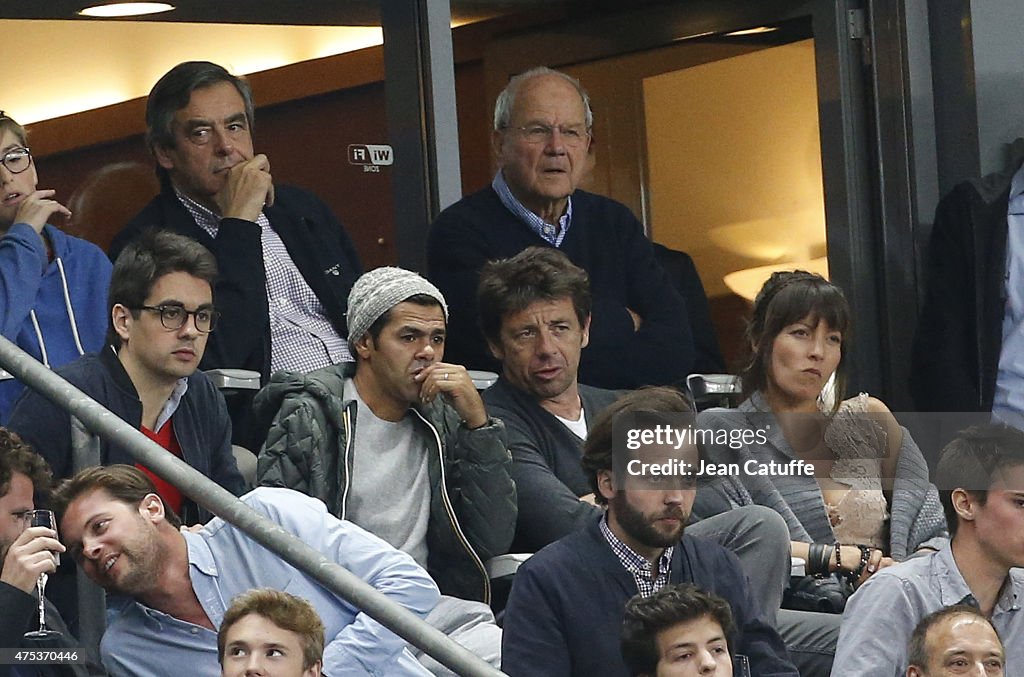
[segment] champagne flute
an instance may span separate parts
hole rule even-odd
[[[45,590],[49,575],[44,572],[39,577],[37,581],[39,624],[39,629],[24,634],[25,639],[48,639],[61,636],[60,632],[47,628],[45,620]],[[56,520],[53,510],[33,510],[25,514],[30,527],[42,526],[51,529],[56,532]],[[59,553],[53,553],[55,563],[59,565]]]

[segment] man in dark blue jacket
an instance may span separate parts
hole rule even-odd
[[[613,469],[613,421],[619,413],[650,411],[683,413],[689,411],[687,400],[672,389],[651,389],[632,392],[605,410],[595,423],[585,444],[583,462],[598,501],[607,505],[607,512],[584,528],[539,551],[519,569],[505,612],[502,670],[513,677],[546,675],[629,676],[618,646],[626,601],[636,594],[650,595],[668,584],[689,582],[728,601],[736,624],[736,633],[730,642],[734,656],[746,656],[753,676],[798,675],[780,638],[753,597],[736,557],[715,543],[683,534],[695,496],[695,486],[689,477],[681,475],[638,487],[629,483],[616,462],[619,479]],[[696,447],[676,453],[677,459],[696,464]]]
[[[115,259],[126,244],[150,227],[170,230],[194,239],[214,253],[220,272],[215,291],[224,320],[222,328],[212,337],[202,368],[240,368],[260,372],[264,385],[274,371],[285,370],[303,373],[353,359],[348,349],[345,310],[350,289],[362,270],[353,244],[328,206],[306,190],[272,183],[269,157],[255,152],[252,132],[254,109],[251,89],[245,81],[211,62],[190,61],[176,65],[155,84],[147,99],[147,142],[156,162],[162,190],[114,239],[109,254]],[[251,398],[238,394],[230,399],[237,442],[256,451],[261,444],[248,427]]]
[[[58,374],[200,472],[238,496],[245,490],[231,448],[231,423],[223,398],[207,377],[197,370],[211,332],[218,328],[219,313],[213,307],[213,283],[218,269],[211,253],[190,238],[164,231],[150,231],[131,244],[114,265],[109,300],[112,345],[96,354],[89,354],[57,370]],[[65,411],[34,390],[27,390],[16,404],[9,426],[43,455],[57,478],[71,477],[84,464],[134,463],[133,457],[122,447],[102,440],[90,459],[91,437],[78,431],[79,424]],[[190,524],[208,520],[211,516],[170,485],[153,476],[163,497]]]

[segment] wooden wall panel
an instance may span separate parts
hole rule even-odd
[[[394,263],[394,202],[389,168],[373,173],[348,163],[347,144],[388,144],[385,110],[383,48],[373,47],[248,75],[257,105],[255,149],[269,156],[275,181],[311,189],[329,204],[352,237],[366,268]],[[53,188],[66,205],[80,186],[101,182],[104,198],[74,196],[75,205],[84,206],[67,229],[105,248],[124,223],[155,194],[151,159],[143,142],[145,99],[140,99],[37,123],[29,129],[42,187]],[[523,29],[562,16],[558,9],[467,25],[453,31],[453,46],[456,56],[456,89],[463,191],[469,193],[489,184],[493,170],[490,148],[490,118],[493,101],[487,101],[482,60],[484,48],[498,33]]]
[[[361,53],[332,57],[336,70],[358,67],[369,82],[326,92],[323,60],[287,67],[290,79],[275,71],[251,76],[257,108],[254,138],[256,151],[268,154],[275,182],[299,186],[314,192],[328,203],[345,226],[356,245],[365,268],[394,264],[394,204],[389,166],[372,173],[348,162],[348,144],[388,144],[382,73]],[[120,184],[107,180],[103,189],[107,199],[91,196],[88,209],[76,215],[67,230],[106,248],[116,233],[157,191],[151,160],[142,136],[144,109],[139,100],[39,124],[31,130],[43,152],[37,160],[41,187],[55,188],[65,205],[79,186],[95,182],[98,174],[109,176],[128,162],[135,168],[129,181],[120,173]],[[463,189],[467,194],[489,184],[493,172],[490,148],[490,108],[483,88],[483,63],[478,59],[458,65],[456,76]],[[102,143],[48,153],[47,149],[96,140]],[[315,95],[303,96],[294,81],[308,81]],[[362,81],[339,73],[333,81],[350,84]],[[129,133],[117,139],[118,129]],[[139,115],[135,122],[129,113]]]
[[[137,213],[158,190],[152,163],[141,135],[136,134],[118,141],[84,149],[69,151],[36,159],[40,188],[51,188],[57,190],[56,199],[73,210],[71,222],[65,228],[68,232],[96,243],[105,250],[112,239],[129,219]],[[102,175],[109,175],[127,165],[135,169],[132,180],[103,180]],[[99,189],[84,197],[80,187],[95,183]],[[33,143],[33,129],[29,128],[29,144]]]
[[[455,72],[462,186],[463,194],[469,194],[490,185],[495,169],[490,144],[494,100],[488,100],[485,85],[484,69],[482,59],[458,65]]]
[[[269,156],[275,181],[298,186],[310,190],[326,201],[343,224],[358,250],[365,269],[395,263],[394,239],[394,214],[390,167],[380,167],[378,172],[365,172],[363,166],[349,164],[347,147],[351,144],[388,144],[383,84],[379,82],[282,104],[258,111],[256,130],[257,150]]]
[[[383,82],[373,83],[256,109],[255,149],[269,156],[275,182],[300,186],[316,193],[330,205],[356,244],[365,268],[394,263],[392,194],[389,168],[381,167],[379,173],[365,172],[361,165],[348,164],[348,144],[387,144]],[[151,168],[152,162],[140,133],[114,141],[37,158],[40,186],[57,189],[59,198],[68,201],[76,188],[116,165],[129,162]],[[117,186],[107,186],[109,209],[90,210],[88,223],[75,218],[67,230],[91,240],[105,248],[127,220],[155,193],[157,184],[133,181]],[[87,115],[91,124],[116,125],[122,112],[109,110],[108,122],[94,110]],[[64,122],[73,124],[78,116],[69,116]],[[257,103],[262,98],[257,90]]]

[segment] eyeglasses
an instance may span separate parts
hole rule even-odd
[[[583,125],[556,126],[540,124],[531,124],[533,125],[505,127],[518,132],[527,143],[532,144],[547,143],[551,141],[556,130],[566,146],[575,147],[583,145],[590,136],[590,132]]]
[[[166,330],[180,330],[186,323],[189,316],[193,316],[196,329],[202,333],[209,333],[215,329],[220,315],[218,311],[208,308],[203,308],[193,311],[189,311],[178,305],[162,305],[160,306],[140,306],[135,309],[159,313],[161,324]]]
[[[25,171],[32,165],[32,156],[29,148],[16,148],[7,152],[0,157],[0,164],[12,174],[17,174]]]

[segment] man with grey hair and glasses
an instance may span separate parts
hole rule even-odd
[[[474,294],[480,270],[488,260],[511,257],[529,246],[556,247],[589,275],[593,292],[593,315],[589,344],[581,355],[580,379],[585,384],[607,388],[629,388],[678,382],[697,366],[704,368],[710,363],[698,357],[686,304],[657,260],[642,225],[624,204],[577,189],[588,168],[593,118],[588,95],[575,78],[542,66],[513,77],[495,104],[492,144],[499,168],[490,186],[445,209],[432,226],[428,240],[428,275],[446,296],[451,308],[450,355],[468,367],[498,370],[477,325]]]

